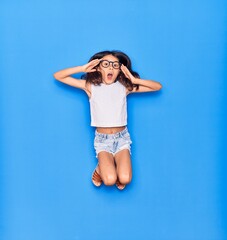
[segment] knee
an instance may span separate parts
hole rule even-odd
[[[121,174],[120,173],[119,178],[120,183],[125,184],[129,184],[131,182],[132,176],[130,173],[123,173],[125,174]]]
[[[110,174],[108,176],[107,174],[104,178],[103,176],[103,181],[105,185],[110,186],[115,184],[117,179],[116,175]]]

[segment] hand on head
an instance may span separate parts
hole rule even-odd
[[[83,66],[83,72],[95,72],[96,70],[94,67],[98,65],[102,59],[95,59],[91,61],[84,65]]]
[[[122,64],[121,66],[121,70],[125,76],[127,78],[133,82],[135,81],[135,78],[128,69],[127,67]]]

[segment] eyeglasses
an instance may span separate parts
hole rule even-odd
[[[101,60],[100,63],[102,67],[106,68],[110,66],[110,62],[111,63],[113,68],[115,69],[119,69],[121,65],[121,63],[117,61],[113,61],[115,62],[106,60]]]

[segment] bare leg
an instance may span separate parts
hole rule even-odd
[[[124,149],[115,154],[115,160],[117,167],[117,175],[120,182],[123,185],[130,183],[130,182],[132,178],[132,172],[131,159],[130,154],[128,149]]]
[[[114,159],[112,154],[108,152],[102,151],[98,154],[98,157],[99,165],[97,170],[101,177],[105,185],[109,185],[107,186],[113,185],[116,183],[117,177],[116,169]]]

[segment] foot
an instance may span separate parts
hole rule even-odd
[[[96,168],[93,172],[92,175],[92,180],[93,184],[97,187],[101,186],[102,182],[102,180],[99,172],[99,168],[98,164]]]
[[[117,178],[116,185],[119,190],[123,190],[124,189],[126,185],[125,184],[121,184],[119,180]]]

